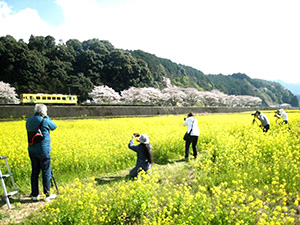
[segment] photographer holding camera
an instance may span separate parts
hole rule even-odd
[[[250,114],[254,116],[253,123],[253,125],[256,121],[255,118],[258,118],[259,119],[261,123],[260,127],[262,127],[263,131],[263,132],[267,132],[270,128],[270,124],[268,119],[266,115],[262,113],[259,110],[255,111],[257,112]]]
[[[137,153],[137,157],[136,166],[130,171],[130,175],[132,178],[137,177],[139,172],[143,169],[148,175],[151,168],[151,163],[153,163],[152,148],[151,144],[149,142],[149,138],[147,134],[143,134],[141,135],[137,133],[134,133],[128,145],[128,148],[136,152]],[[141,144],[137,145],[133,145],[133,143],[136,137],[140,137],[136,140]]]
[[[50,131],[56,130],[57,126],[47,115],[47,109],[46,105],[42,104],[36,104],[34,110],[34,116],[28,118],[26,122],[26,126],[28,137],[28,146],[29,156],[31,160],[32,171],[31,176],[31,194],[32,200],[36,201],[39,200],[39,174],[41,170],[42,172],[43,189],[45,196],[45,201],[49,201],[57,196],[50,193],[51,165],[50,167],[51,162],[50,151],[51,151],[50,140]],[[30,134],[35,132],[40,129],[43,137],[40,141],[34,142]]]
[[[189,161],[189,151],[190,145],[192,142],[193,154],[193,155],[196,160],[197,156],[197,144],[200,133],[198,126],[198,120],[194,117],[194,113],[192,112],[190,112],[187,117],[188,118],[184,118],[184,121],[183,126],[187,126],[187,129],[188,139],[185,139],[186,143],[185,144],[185,160],[188,161]]]
[[[274,116],[277,118],[276,122],[277,124],[277,120],[281,118],[282,118],[283,121],[282,124],[288,124],[288,116],[286,112],[285,113],[284,109],[280,109],[276,111]]]

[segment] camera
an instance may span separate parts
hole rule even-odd
[[[256,116],[257,114],[260,115],[261,113],[258,109],[257,111],[251,114],[251,115]]]
[[[138,133],[133,133],[133,136],[138,137],[141,135]]]

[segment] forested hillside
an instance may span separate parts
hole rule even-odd
[[[231,95],[248,95],[260,97],[263,101],[263,105],[272,105],[275,103],[288,103],[294,106],[298,106],[298,99],[292,92],[286,89],[280,84],[275,82],[257,79],[252,79],[248,76],[244,74],[238,73],[226,76],[221,74],[217,75],[205,75],[200,71],[188,66],[174,63],[167,59],[158,58],[154,55],[139,50],[131,52],[134,57],[141,59],[147,62],[149,68],[154,75],[158,77],[162,76],[169,77],[174,85],[185,87],[194,87],[200,90],[210,91],[211,90],[216,89],[224,93]]]
[[[104,41],[96,39],[92,39],[81,42],[75,39],[70,39],[65,43],[61,42],[57,43],[53,37],[49,36],[31,36],[28,43],[21,40],[17,41],[11,36],[8,35],[4,37],[0,37],[0,81],[8,83],[15,87],[17,93],[58,93],[67,94],[69,93],[79,95],[80,101],[85,101],[92,90],[94,86],[106,85],[119,92],[132,87],[150,87],[161,88],[165,87],[165,78],[170,78],[172,84],[181,87],[194,87],[199,90],[207,91],[217,89],[227,94],[242,95],[250,95],[260,97],[263,101],[265,105],[288,103],[294,106],[298,106],[298,98],[278,83],[261,80],[253,79],[244,74],[234,74],[229,76],[221,75],[205,75],[200,71],[188,66],[177,64],[167,59],[163,59],[142,51],[129,51],[115,48],[109,41]]]

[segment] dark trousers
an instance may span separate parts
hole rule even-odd
[[[31,187],[32,193],[31,191],[31,196],[35,197],[39,195],[39,177],[40,171],[42,171],[43,191],[47,197],[50,193],[50,189],[51,169],[51,165],[50,167],[51,159],[50,154],[38,154],[30,152],[29,151],[29,155],[31,160],[32,169],[31,178]]]
[[[196,159],[197,155],[197,146],[198,136],[191,136],[190,139],[187,140],[185,144],[185,158],[189,158],[189,151],[190,145],[192,142],[193,155]]]
[[[269,123],[268,125],[265,125],[263,129],[263,132],[267,132],[270,128],[270,127]]]

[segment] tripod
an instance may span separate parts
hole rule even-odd
[[[253,125],[256,123],[263,131],[263,127],[259,124],[255,118],[255,116],[252,122],[252,126]]]
[[[55,179],[52,169],[51,172],[51,176],[50,181],[51,183],[51,187],[55,186],[57,193],[60,194],[58,189],[57,184],[55,180]]]

